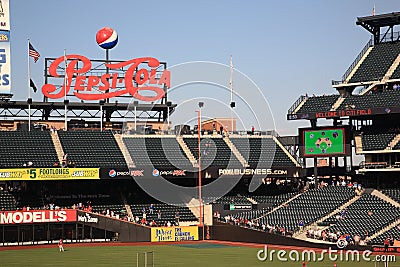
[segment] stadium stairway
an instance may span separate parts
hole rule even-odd
[[[372,240],[381,235],[387,232],[395,227],[398,227],[396,226],[400,225],[400,219],[397,220],[390,224],[386,227],[379,231],[369,237],[366,238],[367,242],[368,241]]]
[[[305,103],[307,101],[308,97],[302,97],[302,100],[301,101],[293,111],[293,112],[290,113],[292,114],[296,114],[301,108]]]
[[[386,83],[390,78],[399,65],[400,63],[400,54],[399,54],[391,66],[386,73],[382,81],[384,83]]]
[[[395,227],[397,227],[400,223],[400,219],[398,219],[384,228],[372,235],[366,238],[368,240],[366,241],[372,240],[390,230]],[[372,195],[374,195],[387,202],[397,207],[400,207],[400,203],[399,203],[381,192],[382,191],[374,190],[373,190],[371,194]]]
[[[59,161],[59,163],[62,163],[65,153],[63,149],[60,141],[58,135],[57,131],[55,131],[55,132],[51,134],[51,136],[57,155],[57,157]]]
[[[280,148],[290,159],[294,164],[297,167],[303,167],[300,164],[290,153],[282,144],[275,136],[272,136],[272,138],[275,142]]]
[[[357,154],[363,154],[362,140],[362,136],[358,135],[356,136],[355,137],[356,153]]]
[[[134,163],[128,150],[124,144],[122,140],[122,135],[120,134],[114,134],[114,137],[123,155],[128,166],[128,168],[134,168],[136,167]]]
[[[345,99],[345,97],[340,96],[337,100],[332,106],[331,110],[329,111],[336,111],[338,109]]]
[[[126,204],[124,205],[128,216],[132,221],[134,220],[134,216],[131,209],[130,205]]]
[[[250,197],[246,197],[247,200],[253,204],[258,204],[258,202],[252,198]]]
[[[210,204],[203,204],[203,215],[204,221],[203,221],[205,225],[212,225],[213,223],[213,212],[212,205]],[[198,220],[195,224],[199,224],[198,223],[200,220],[200,212],[199,203],[198,199],[193,198],[188,204],[187,202],[187,206],[193,214]],[[193,222],[188,222],[188,225],[192,225],[195,223]]]
[[[348,84],[350,80],[356,72],[360,66],[368,56],[370,52],[371,52],[374,47],[372,46],[370,46],[369,47],[370,43],[369,41],[366,46],[368,46],[368,48],[354,67],[347,77],[345,78],[344,83]],[[363,50],[364,52],[364,49]]]
[[[239,160],[243,167],[248,167],[249,165],[246,161],[242,154],[239,151],[236,147],[231,141],[228,136],[225,136],[223,139],[227,145],[231,150],[238,160]]]
[[[381,84],[381,82],[375,82],[371,84],[370,84],[368,88],[362,91],[359,95],[361,96],[365,95],[372,90],[377,86]]]
[[[384,150],[391,150],[399,143],[400,139],[400,134],[399,134],[395,136],[388,145],[388,147]]]
[[[193,167],[198,167],[198,164],[194,156],[191,152],[187,145],[184,141],[182,136],[177,136],[176,139],[179,144],[183,150],[185,154],[191,163],[192,163]]]
[[[373,190],[370,194],[376,196],[384,201],[385,201],[396,207],[399,207],[400,209],[400,204],[396,201],[392,199],[386,195],[381,192],[377,190]]]

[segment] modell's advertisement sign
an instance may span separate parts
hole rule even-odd
[[[72,91],[75,96],[82,100],[101,100],[126,95],[130,95],[135,98],[142,101],[151,102],[158,100],[164,97],[165,89],[170,87],[170,71],[164,70],[160,73],[159,69],[161,65],[158,59],[150,57],[145,57],[133,59],[124,62],[112,63],[104,63],[110,73],[105,73],[101,76],[93,75],[87,75],[92,69],[92,62],[84,56],[76,54],[72,54],[57,58],[51,64],[48,71],[52,77],[63,77],[64,73],[61,74],[56,71],[65,68],[65,78],[61,89],[53,84],[45,84],[42,88],[42,93],[47,97],[53,99],[58,99],[63,98]],[[126,70],[123,75],[116,72],[122,69]]]
[[[77,222],[77,211],[72,209],[65,210],[45,210],[23,211],[8,211],[0,212],[0,225],[13,224],[21,224],[44,223],[54,223],[73,222]]]

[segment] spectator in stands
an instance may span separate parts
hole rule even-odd
[[[147,219],[147,215],[145,211],[142,215],[142,217],[145,221]]]
[[[162,215],[161,209],[160,211],[159,209],[157,215],[158,219],[161,219]]]
[[[304,223],[302,219],[301,221],[300,219],[299,224],[300,231],[303,231],[304,225]]]
[[[345,209],[344,211],[343,209],[341,212],[340,218],[341,220],[345,219],[346,213]]]
[[[388,250],[388,246],[389,248],[390,242],[389,237],[387,237],[384,241],[384,252],[387,252]]]
[[[154,212],[154,204],[150,204],[149,209],[150,214],[153,214]]]
[[[175,221],[177,226],[179,226],[180,216],[179,211],[176,211],[175,216]]]
[[[53,167],[59,167],[59,162],[57,161],[55,161],[53,165]]]

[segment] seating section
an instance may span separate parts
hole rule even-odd
[[[382,190],[382,194],[383,193],[391,198],[396,201],[400,203],[400,188],[388,188],[390,189],[386,189]]]
[[[356,201],[346,208],[344,212],[343,219],[339,216],[335,224],[327,229],[327,231],[334,232],[338,231],[342,234],[348,234],[351,236],[360,235],[363,239],[368,232],[369,237],[397,219],[400,218],[400,209],[381,199],[373,195],[366,194],[363,195]],[[335,219],[329,218],[330,222]]]
[[[400,63],[392,74],[390,78],[391,79],[400,79]]]
[[[275,140],[269,137],[249,137],[251,138],[244,137],[231,137],[230,139],[232,142],[252,168],[259,167],[268,167],[272,166],[291,167],[296,165],[281,148],[281,147],[276,144]]]
[[[127,215],[125,205],[121,204],[105,204],[103,205],[93,205],[92,207],[92,211],[100,214],[117,218],[122,219],[124,219]]]
[[[363,95],[352,95],[345,98],[345,99],[338,109],[339,110],[358,109],[381,108],[388,108],[397,107],[400,100],[400,91],[394,90],[387,90],[380,92],[374,92],[369,94]]]
[[[399,54],[400,52],[400,42],[391,42],[389,43],[382,43],[375,46],[361,64],[349,81],[351,83],[361,82],[374,81],[381,80],[384,76]]]
[[[369,241],[373,245],[383,245],[384,240],[388,237],[392,237],[396,240],[399,240],[400,238],[400,230],[399,226],[396,226],[392,228],[384,233]]]
[[[267,204],[269,204],[274,207],[280,205],[291,198],[298,194],[297,192],[290,192],[292,193],[288,193],[274,196],[262,195],[264,196],[252,196],[250,197],[258,203]]]
[[[251,196],[251,198],[260,204],[269,204],[269,206],[267,207],[264,206],[262,209],[247,211],[246,211],[232,215],[233,218],[242,220],[254,220],[258,218],[263,216],[265,213],[269,212],[274,208],[279,206],[299,193],[289,193],[273,196],[266,196],[268,195],[260,196]]]
[[[306,101],[302,107],[296,113],[303,114],[301,113],[320,112],[327,111],[331,110],[332,107],[339,97],[339,95],[329,95],[327,96],[316,96],[308,97]]]
[[[223,167],[232,166],[241,167],[242,165],[222,138],[202,138],[200,142],[201,158],[201,166],[216,166]],[[184,137],[184,141],[197,161],[199,157],[198,152],[198,138]]]
[[[222,204],[251,204],[251,203],[246,197],[242,196],[223,196],[215,201],[215,203]]]
[[[186,156],[183,150],[175,137],[123,137],[123,141],[129,152],[136,166],[142,166],[140,167],[151,166],[158,168],[176,168],[184,170],[192,170],[193,168],[192,164]]]
[[[16,203],[16,201],[13,195],[7,191],[0,190],[0,210],[14,210],[17,208]]]
[[[153,220],[159,225],[164,225],[169,221],[173,225],[176,221],[175,217],[176,217],[178,211],[179,217],[179,221],[185,222],[190,221],[197,221],[197,219],[193,213],[192,213],[188,207],[181,207],[160,203],[158,204],[154,204],[153,212],[151,213],[150,204],[131,204],[130,206],[134,217],[138,217],[141,220],[143,217],[143,212],[147,213],[146,214],[146,218],[147,222],[151,222]],[[159,210],[161,214],[159,215]]]
[[[58,133],[61,144],[65,153],[68,154],[68,158],[76,163],[76,167],[104,167],[106,166],[115,168],[118,167],[126,167],[125,159],[111,131],[59,131]]]
[[[298,223],[302,220],[306,226],[316,221],[336,209],[355,196],[355,192],[352,188],[336,186],[329,186],[321,189],[312,189],[300,195],[300,196],[288,203],[288,205],[268,214],[260,219],[260,224],[282,227],[287,231],[292,231],[294,232],[299,229]]]
[[[33,131],[29,132],[25,131],[0,131],[0,164],[3,168],[12,167],[21,167],[29,162],[33,163],[32,167],[52,167],[55,162],[58,162],[57,154],[49,131]]]
[[[396,135],[397,134],[391,133],[371,134],[365,134],[365,132],[362,136],[362,144],[363,150],[368,151],[385,150],[383,149],[387,148],[390,142]]]

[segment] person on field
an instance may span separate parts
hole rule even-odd
[[[61,238],[58,243],[59,250],[60,252],[64,252],[63,244],[63,240]]]

